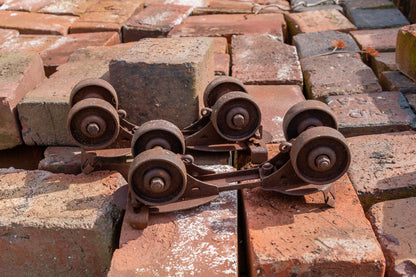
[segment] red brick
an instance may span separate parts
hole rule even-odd
[[[244,214],[246,219],[248,256],[251,276],[380,276],[384,276],[385,260],[379,245],[369,223],[365,217],[357,196],[348,178],[345,176],[334,183],[336,199],[336,208],[331,208],[324,204],[322,194],[315,194],[304,197],[283,196],[274,192],[265,192],[260,189],[244,190],[243,194]]]
[[[277,143],[285,141],[282,126],[283,118],[288,109],[298,102],[305,100],[300,87],[296,85],[284,85],[276,86],[272,85],[266,86],[252,86],[250,85],[245,87],[248,92],[254,99],[257,104],[260,108],[262,115],[262,122],[263,130],[271,135],[271,140],[268,142]],[[277,106],[276,103],[280,103]]]
[[[388,52],[395,51],[396,47],[397,36],[399,28],[389,28],[387,29],[364,30],[352,31],[351,34],[361,49],[366,49],[370,47],[380,52]]]
[[[326,56],[306,58],[301,60],[302,68],[305,80],[307,93],[311,99],[323,99],[328,96],[335,95],[347,95],[363,93],[376,92],[381,91],[381,87],[376,77],[370,67],[369,67],[362,62],[358,54],[334,54]]]
[[[12,39],[16,38],[19,34],[19,32],[15,30],[1,29],[0,30],[0,45],[5,42]]]
[[[279,14],[244,15],[240,14],[227,15],[225,14],[219,14],[215,15],[193,16],[186,18],[183,23],[174,27],[168,36],[172,37],[187,36],[225,36],[229,42],[232,35],[263,34],[268,34],[279,37],[282,41],[286,32],[286,24],[284,20],[283,15]]]
[[[347,95],[331,96],[326,99],[327,104],[331,107],[338,121],[340,131],[346,136],[351,136],[390,132],[404,131],[412,128],[415,116],[406,100],[400,92],[381,92],[379,93],[365,93],[357,95]]]
[[[157,4],[151,4],[143,10],[129,19],[123,26],[123,42],[137,41],[143,38],[150,37],[154,38],[161,37],[166,37],[170,30],[176,25],[180,24],[184,18],[188,16],[192,11],[192,7],[188,6]]]
[[[17,37],[9,40],[0,45],[0,52],[28,51],[40,53],[58,40],[63,36],[51,35],[20,35]]]
[[[71,55],[68,62],[58,67],[58,71],[30,92],[19,102],[18,107],[19,118],[22,128],[22,136],[26,145],[74,145],[73,141],[69,138],[66,125],[69,108],[69,96],[73,87],[79,82],[87,78],[103,78],[108,80],[108,68],[111,60],[123,54],[134,45],[131,43],[110,46],[102,46],[90,47],[78,50]],[[35,118],[33,114],[37,115]]]
[[[357,29],[344,15],[335,9],[329,9],[327,10],[321,10],[309,11],[298,13],[294,13],[286,14],[286,16],[289,32],[293,36],[299,33],[308,33],[312,32],[333,30],[337,31],[348,32]]]
[[[369,218],[375,231],[382,248],[387,261],[386,276],[416,276],[416,255],[414,252],[416,245],[416,233],[414,232],[416,228],[415,220],[416,212],[416,197],[403,199],[387,201],[372,206],[368,213]]]
[[[66,16],[59,16],[43,14],[22,12],[6,11],[0,11],[0,28],[14,29],[18,30],[22,34],[42,34],[65,35],[68,33],[68,29],[71,24],[75,21],[76,17]]]
[[[196,7],[206,7],[209,5],[210,1],[211,0],[147,0],[145,4],[149,3],[170,4],[180,5]]]
[[[0,119],[0,149],[4,149],[11,148],[22,143],[21,139],[20,128],[17,118],[17,111],[16,107],[19,102],[27,93],[38,85],[45,77],[42,62],[38,54],[30,52],[12,52],[0,54]]]
[[[214,42],[214,53],[224,54],[229,52],[228,49],[228,43],[226,38],[222,37],[215,37],[213,38]]]
[[[44,153],[44,158],[39,162],[38,169],[47,171],[55,173],[76,174],[81,173],[81,148],[77,147],[47,147]]]
[[[29,0],[5,0],[4,3],[1,8],[2,10],[17,11],[21,11],[34,12],[38,10],[44,6],[50,3],[52,0],[35,0],[37,1]]]
[[[371,56],[371,66],[376,75],[376,76],[380,77],[381,72],[386,71],[393,71],[397,70],[395,58],[396,55],[395,52],[387,52],[383,53],[384,52],[380,53],[376,56]]]
[[[110,264],[116,224],[121,215],[120,210],[113,204],[113,192],[126,182],[118,173],[110,172],[98,172],[88,175],[75,175],[54,174],[44,171],[29,171],[9,169],[1,169],[0,174],[0,192],[2,196],[0,222],[0,248],[2,252],[0,259],[0,270],[3,276],[23,276],[27,275],[42,276],[70,275],[85,276],[105,276]]]
[[[416,196],[416,191],[414,188],[414,180],[416,176],[416,158],[414,154],[416,151],[416,145],[414,142],[416,139],[416,133],[412,131],[393,133],[374,135],[368,135],[348,138],[352,155],[352,162],[348,172],[350,178],[365,208],[381,199],[387,200],[402,197]]]
[[[222,192],[218,198],[208,204],[184,211],[155,215],[151,215],[149,225],[145,230],[139,230],[133,229],[126,220],[133,213],[127,209],[123,223],[120,240],[120,247],[114,253],[110,270],[108,276],[169,276],[173,275],[190,276],[238,276],[237,248],[237,191]],[[211,166],[214,170],[230,171],[231,166]]]
[[[48,76],[55,72],[57,67],[58,66],[66,63],[70,55],[77,50],[89,46],[109,46],[120,43],[119,33],[115,32],[96,32],[98,33],[93,33],[71,34],[60,38],[47,48],[40,53],[41,58],[42,58],[47,76]]]
[[[416,87],[416,82],[414,82],[410,79],[398,71],[385,71],[387,72],[382,72],[380,75],[380,83],[384,91],[397,91],[399,90],[412,88]]]
[[[268,13],[282,13],[284,9],[288,10],[290,7],[288,1],[284,0],[270,1],[252,1],[248,2],[230,1],[226,1],[220,0],[218,1],[211,1],[211,2],[208,8],[203,8],[194,10],[194,15],[211,14],[248,14],[257,13],[261,14]],[[283,9],[280,9],[276,6],[265,6],[270,4],[278,5]],[[259,2],[262,3],[264,4],[259,4]]]
[[[53,0],[53,1],[38,11],[40,13],[46,13],[60,15],[71,15],[80,16],[92,5],[99,1],[97,0]]]
[[[230,74],[230,58],[229,54],[224,54],[214,53],[214,67],[215,75],[220,76],[224,75],[227,76]]]
[[[131,16],[140,11],[143,7],[143,2],[127,1],[118,1],[107,0],[103,1],[100,1],[88,8],[86,12],[79,17],[71,26],[70,33],[99,32],[106,32],[113,31],[120,32],[122,26]]]
[[[399,30],[397,39],[396,58],[396,63],[399,70],[405,75],[410,78],[414,81],[416,81],[416,54],[415,50],[416,42],[416,24],[403,27]]]
[[[302,74],[297,54],[296,47],[285,44],[275,37],[268,35],[247,35],[245,36],[234,36],[232,39],[232,75],[246,84],[279,85],[283,84],[290,85],[294,84],[302,87],[303,81]]]

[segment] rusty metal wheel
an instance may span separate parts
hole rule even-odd
[[[336,129],[338,128],[338,124],[335,115],[327,105],[319,101],[315,100],[309,100],[300,102],[291,107],[286,113],[283,120],[283,130],[285,137],[287,141],[300,135],[304,131],[311,127],[323,126],[330,127]]]
[[[231,92],[221,96],[212,108],[211,121],[218,134],[222,137],[230,141],[241,141],[252,137],[260,126],[261,122],[261,113],[259,108],[252,97],[245,93],[241,92]]]
[[[170,151],[159,148],[145,151],[136,156],[132,164],[131,164],[128,176],[128,183],[131,191],[137,200],[146,205],[162,205],[174,202],[182,196],[186,188],[187,178],[186,167],[178,155]]]
[[[221,96],[233,91],[239,91],[247,93],[247,91],[243,83],[239,80],[235,78],[227,76],[222,76],[216,78],[208,84],[204,92],[203,98],[205,107],[211,108]]]
[[[145,123],[138,128],[134,133],[131,144],[131,149],[133,156],[137,156],[140,153],[153,148],[158,147],[180,154],[185,154],[185,141],[182,133],[178,127],[174,124],[168,121],[164,120],[153,120]]]
[[[70,136],[77,145],[87,150],[93,150],[105,148],[112,144],[117,138],[119,131],[119,117],[115,108],[111,104],[104,100],[95,98],[89,98],[78,102],[71,109],[68,115],[67,126]]]
[[[315,127],[306,130],[299,135],[292,144],[292,148],[290,154],[292,165],[297,175],[304,181],[308,183],[321,185],[330,183],[335,181],[345,174],[350,164],[351,158],[351,154],[346,140],[340,132],[332,128],[326,127]]]
[[[70,97],[70,102],[69,100],[70,107],[72,107],[81,100],[89,98],[95,98],[102,99],[108,102],[116,109],[118,109],[118,99],[117,94],[114,88],[107,81],[100,79],[95,78],[86,79],[81,81],[76,85],[74,87],[71,92]]]

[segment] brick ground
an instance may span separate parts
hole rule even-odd
[[[245,87],[248,92],[254,99],[260,108],[262,115],[262,122],[263,130],[271,134],[272,138],[270,142],[276,143],[285,141],[285,139],[282,128],[283,118],[288,109],[297,103],[305,99],[299,86],[293,85],[285,85],[275,86],[271,85],[265,86],[258,86],[250,85]]]
[[[97,33],[92,33],[72,34],[62,37],[57,40],[51,45],[40,53],[41,58],[42,58],[47,76],[48,76],[55,72],[57,67],[67,62],[70,55],[77,50],[89,46],[109,46],[120,43],[119,33],[115,32],[95,32]]]
[[[414,82],[410,79],[398,71],[385,71],[387,72],[382,72],[380,75],[380,83],[384,91],[396,91],[416,87],[416,82]]]
[[[365,209],[376,202],[383,200],[413,196],[416,196],[416,190],[414,186],[415,170],[415,154],[416,149],[414,141],[416,138],[416,133],[411,130],[406,132],[392,133],[376,135],[368,135],[348,138],[352,155],[352,162],[348,174],[362,202]]]
[[[381,87],[371,68],[363,63],[357,54],[333,54],[327,56],[307,58],[301,60],[302,69],[304,76],[306,89],[309,96],[314,99],[322,99],[325,97],[333,95],[347,95],[363,93],[376,92],[381,91]]]
[[[8,11],[0,11],[0,28],[12,29],[16,29],[22,34],[46,34],[63,35],[67,34],[70,26],[76,19],[76,17],[66,16],[59,16],[44,14],[22,12]]]
[[[16,107],[18,103],[28,92],[34,88],[45,78],[42,61],[38,54],[30,52],[14,52],[10,53],[4,53],[0,54],[0,118],[0,149],[4,149],[11,148],[22,143],[20,133],[20,127],[17,118],[17,111]]]
[[[416,54],[414,50],[416,43],[416,24],[404,27],[399,30],[397,40],[396,59],[396,63],[399,70],[414,81],[416,81]]]
[[[388,276],[416,276],[416,254],[414,250],[416,246],[416,234],[414,231],[416,227],[414,219],[416,215],[416,197],[397,200],[386,201],[372,206],[368,213],[368,215],[386,257],[387,265],[386,272]]]
[[[205,205],[189,210],[159,215],[151,215],[149,225],[145,230],[137,230],[132,228],[126,220],[131,212],[127,211],[122,228],[122,234],[120,240],[120,248],[115,251],[110,270],[108,276],[153,276],[157,275],[164,276],[179,274],[186,276],[238,276],[237,245],[237,191],[221,192],[219,198]],[[232,170],[231,166],[209,166],[208,168],[223,172]]]
[[[250,270],[251,276],[287,276],[312,274],[318,276],[384,276],[385,261],[381,250],[369,223],[365,217],[353,187],[346,176],[335,182],[335,191],[337,200],[336,208],[329,208],[325,205],[321,194],[305,197],[289,197],[270,192],[264,192],[260,189],[244,190],[243,197],[247,230],[247,238]]]
[[[344,48],[335,51],[344,51],[359,52],[360,50],[355,42],[352,37],[348,34],[336,31],[324,31],[320,32],[305,33],[299,34],[293,37],[293,43],[296,47],[298,51],[300,59],[331,53],[334,49],[333,43],[341,40],[345,44]]]
[[[61,275],[105,276],[110,264],[116,224],[121,212],[114,205],[112,201],[114,191],[126,182],[118,173],[104,172],[98,172],[87,176],[83,175],[74,176],[61,174],[57,175],[44,171],[29,171],[9,169],[0,169],[0,193],[2,200],[0,204],[2,212],[0,216],[0,247],[2,251],[0,258],[0,270],[3,276],[30,275],[46,276]]]
[[[326,99],[326,103],[330,106],[335,114],[338,121],[340,131],[346,136],[353,136],[378,133],[403,131],[408,130],[414,127],[415,115],[403,95],[398,92],[382,92],[378,93],[367,93],[356,95],[349,95],[331,96]]]
[[[123,42],[137,41],[143,38],[149,38],[166,37],[173,27],[181,23],[192,11],[192,7],[188,6],[158,4],[151,4],[142,11],[130,18],[123,26],[122,32]]]
[[[390,28],[403,26],[409,24],[409,22],[403,15],[399,10],[394,8],[395,9],[354,9],[350,11],[349,17],[352,23],[359,29],[373,29]]]
[[[338,11],[334,9],[327,9],[329,10],[324,10],[308,11],[300,13],[296,13],[286,14],[287,23],[289,32],[293,36],[300,33],[308,33],[320,31],[326,31],[331,30],[347,32],[357,29],[351,22]]]
[[[225,36],[230,42],[232,34],[233,35],[264,34],[269,34],[277,37],[283,40],[286,30],[286,24],[282,14],[242,15],[238,14],[230,15],[219,14],[217,15],[195,16],[186,18],[183,23],[174,27],[168,36],[172,37],[189,36]]]
[[[19,34],[19,32],[15,30],[1,29],[0,30],[0,44],[1,44],[9,40],[16,38]]]
[[[47,13],[61,15],[70,15],[79,16],[83,14],[89,7],[97,2],[97,0],[55,0],[50,3],[38,11],[40,13]]]
[[[79,50],[72,54],[68,62],[58,68],[58,71],[25,96],[18,106],[19,119],[22,127],[22,133],[23,141],[28,145],[73,145],[73,141],[69,138],[66,125],[69,108],[69,96],[72,89],[78,82],[86,78],[108,78],[108,66],[111,60],[125,53],[134,44],[122,44],[122,45],[94,47]],[[38,115],[35,117],[31,116],[34,114]]]
[[[0,52],[5,52],[26,51],[31,51],[35,52],[40,53],[58,40],[63,36],[53,35],[20,35],[12,39],[6,41],[0,44]]]
[[[233,36],[232,41],[232,76],[240,80],[245,84],[268,85],[297,85],[302,86],[303,82],[302,74],[297,54],[296,47],[285,44],[275,37],[267,35],[247,35],[245,36]],[[270,49],[276,49],[271,52]]]
[[[17,11],[34,12],[38,10],[44,6],[50,3],[52,0],[39,0],[35,1],[21,0],[5,0],[4,3],[1,8],[2,10]]]
[[[159,39],[143,39],[133,47],[124,55],[112,61],[109,66],[111,82],[116,90],[120,101],[120,106],[127,111],[127,118],[137,125],[153,119],[165,119],[171,121],[180,128],[184,128],[198,119],[199,115],[199,109],[204,106],[202,98],[205,88],[214,76],[214,44],[212,38],[163,38]],[[133,99],[142,99],[137,102]]]
[[[387,52],[383,53],[380,53],[376,56],[371,56],[370,59],[371,66],[376,75],[376,76],[380,77],[380,74],[384,71],[393,71],[397,70],[396,61],[396,56],[395,52]]]
[[[113,31],[120,32],[122,26],[131,16],[140,11],[143,7],[143,1],[134,2],[136,1],[116,1],[106,0],[104,1],[99,1],[95,4],[89,7],[86,12],[81,15],[71,26],[70,33],[97,32],[104,32]]]
[[[395,51],[396,47],[397,36],[399,28],[389,28],[387,29],[364,30],[352,31],[351,34],[361,49],[365,49],[370,47],[380,52],[390,52]]]

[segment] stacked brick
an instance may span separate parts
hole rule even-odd
[[[31,273],[36,275],[153,276],[189,275],[202,276],[292,276],[305,275],[328,276],[382,276],[386,274],[408,276],[416,274],[415,255],[411,241],[416,241],[411,211],[415,210],[414,163],[416,92],[416,26],[416,4],[410,0],[328,1],[306,0],[252,0],[171,1],[153,0],[124,1],[70,0],[0,0],[0,155],[12,153],[21,147],[49,146],[37,172],[0,168],[0,271],[6,276]],[[198,119],[205,87],[216,75],[231,76],[241,80],[262,111],[262,125],[267,135],[270,158],[278,152],[278,143],[283,141],[282,123],[285,112],[294,104],[309,98],[326,102],[337,116],[340,130],[348,139],[352,153],[352,164],[347,174],[334,184],[337,200],[337,208],[328,208],[320,195],[289,197],[259,190],[243,190],[238,201],[237,192],[222,193],[217,200],[192,210],[165,214],[152,218],[148,228],[142,231],[135,230],[127,223],[132,211],[126,211],[120,234],[117,225],[123,218],[112,197],[115,191],[127,183],[120,174],[107,172],[80,175],[80,148],[74,148],[66,129],[70,92],[77,83],[86,78],[99,78],[109,81],[118,93],[120,107],[127,111],[128,119],[139,125],[151,119],[168,119],[183,128]],[[228,170],[229,155],[202,155],[195,153],[197,163],[215,163],[217,169]],[[234,161],[237,168],[245,158],[239,156]]]

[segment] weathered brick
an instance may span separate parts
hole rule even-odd
[[[20,33],[16,30],[2,29],[0,29],[0,45],[5,42],[12,39],[16,38],[19,34]]]
[[[81,15],[70,27],[70,33],[99,32],[108,32],[113,31],[120,32],[123,24],[133,15],[138,12],[143,8],[143,1],[126,1],[107,0],[103,1],[99,1],[95,4],[89,7],[86,12]]]
[[[352,162],[348,172],[350,178],[360,198],[365,209],[376,202],[384,200],[407,197],[416,195],[416,189],[414,185],[416,158],[414,154],[416,150],[415,141],[416,137],[416,133],[411,131],[404,132],[361,136],[348,138],[352,155]]]
[[[380,83],[384,91],[397,91],[399,90],[412,88],[416,87],[416,82],[414,82],[410,79],[398,71],[385,71],[380,74]]]
[[[377,54],[379,55],[375,56],[371,56],[370,59],[371,66],[377,77],[380,77],[381,72],[386,71],[393,71],[397,70],[396,62],[395,59],[396,55],[395,52],[383,52]]]
[[[277,143],[285,141],[282,126],[283,118],[288,109],[298,102],[305,100],[300,87],[296,85],[284,85],[276,86],[272,85],[264,86],[256,86],[248,85],[246,88],[248,92],[254,99],[261,111],[262,115],[262,122],[263,130],[271,135],[271,139],[268,143]],[[280,103],[277,106],[276,103]]]
[[[9,40],[1,44],[0,45],[0,52],[30,51],[40,53],[51,45],[60,38],[63,36],[55,35],[19,35],[19,36]]]
[[[293,11],[298,12],[303,12],[307,11],[318,10],[335,9],[341,12],[343,12],[343,8],[339,5],[334,5],[333,3],[335,2],[331,1],[311,0],[291,0],[291,7]]]
[[[0,28],[12,29],[16,29],[22,34],[43,34],[66,35],[68,32],[69,26],[75,21],[76,17],[66,16],[59,16],[44,14],[22,12],[8,11],[0,11]]]
[[[35,0],[37,1],[29,0],[5,0],[3,4],[0,9],[2,10],[17,11],[35,12],[44,6],[50,3],[53,0]]]
[[[409,24],[409,22],[399,10],[395,8],[391,9],[352,9],[350,12],[349,18],[354,25],[359,29],[371,29],[390,28],[403,26]]]
[[[305,33],[299,34],[293,37],[293,43],[297,48],[300,58],[307,58],[312,56],[316,56],[331,53],[334,49],[333,44],[340,40],[345,44],[344,48],[337,50],[340,51],[359,52],[360,50],[355,42],[350,35],[341,32],[335,31],[324,31],[320,32]]]
[[[127,113],[127,119],[139,125],[149,120],[156,119],[165,119],[171,121],[180,128],[186,127],[199,118],[199,108],[203,107],[202,96],[205,88],[214,76],[213,42],[211,38],[151,38],[141,40],[124,55],[110,62],[110,80],[118,94],[120,105]]]
[[[357,0],[343,0],[343,5],[346,10],[356,9],[360,8],[361,9],[373,9],[390,8],[394,8],[395,6],[392,2],[391,0],[369,0],[365,1]]]
[[[218,53],[222,54],[230,52],[228,50],[228,43],[226,38],[222,37],[213,37],[214,45],[214,53]]]
[[[243,190],[244,215],[246,220],[248,253],[251,276],[380,276],[384,276],[385,260],[379,245],[369,223],[365,217],[359,201],[350,181],[346,176],[334,183],[337,202],[335,208],[330,208],[324,204],[322,194],[315,194],[304,197],[283,196],[274,192],[265,192],[260,189],[248,190]]]
[[[47,147],[44,153],[44,158],[39,162],[38,169],[47,171],[55,173],[76,174],[81,173],[81,148],[77,147]]]
[[[404,74],[416,82],[416,53],[415,49],[416,45],[416,24],[404,27],[399,30],[397,40],[396,57],[396,61],[398,69]]]
[[[381,92],[379,93],[365,93],[357,95],[347,95],[331,96],[326,99],[326,103],[330,106],[335,114],[338,121],[340,131],[346,136],[351,136],[380,133],[403,131],[408,130],[414,127],[415,116],[406,100],[402,94],[398,92]]]
[[[54,0],[48,4],[38,11],[40,13],[46,13],[60,15],[71,15],[80,16],[92,5],[99,1],[97,0]]]
[[[109,46],[120,43],[119,33],[115,32],[97,32],[94,33],[71,34],[60,38],[40,53],[41,58],[42,58],[47,76],[49,76],[56,71],[56,68],[60,65],[66,63],[70,55],[77,50],[89,46]]]
[[[221,14],[216,15],[194,16],[186,18],[183,23],[174,27],[168,36],[172,37],[189,36],[214,36],[212,37],[222,36],[227,37],[227,41],[231,41],[231,35],[265,34],[276,36],[283,41],[286,31],[286,24],[282,14],[265,14],[251,15],[235,14],[231,15]]]
[[[161,4],[169,4],[180,5],[196,7],[206,7],[209,5],[210,1],[211,0],[146,0],[145,3],[148,4],[158,3]]]
[[[297,13],[286,14],[287,23],[289,32],[293,36],[299,33],[309,33],[313,32],[333,30],[337,31],[348,32],[357,28],[344,16],[338,10],[332,9],[327,10],[319,10],[309,11]]]
[[[214,64],[215,70],[214,68],[215,75],[220,76],[224,75],[227,76],[230,74],[230,58],[229,54],[222,54],[214,53]]]
[[[83,276],[105,276],[110,264],[113,244],[115,237],[116,222],[120,216],[120,210],[114,206],[112,199],[114,191],[126,182],[118,173],[106,172],[97,172],[90,175],[75,175],[54,174],[44,171],[29,171],[9,169],[0,169],[0,193],[2,200],[0,204],[2,212],[0,216],[0,247],[2,251],[0,258],[0,270],[3,276],[22,276],[26,275],[45,276],[70,276],[74,275]]]
[[[37,87],[26,95],[18,105],[19,118],[22,128],[22,133],[23,141],[28,145],[75,145],[68,136],[66,124],[69,107],[69,96],[73,87],[80,81],[87,78],[101,78],[108,79],[108,67],[110,60],[124,54],[133,44],[129,43],[112,46],[104,46],[90,47],[78,50],[70,56],[69,62],[59,67],[57,72],[51,76]],[[32,116],[36,113],[36,117]]]
[[[1,53],[0,56],[0,138],[0,149],[4,149],[11,148],[22,143],[21,139],[20,128],[17,118],[17,112],[16,107],[18,103],[28,92],[34,88],[45,78],[42,61],[38,54],[30,52],[13,52],[9,53]]]
[[[386,276],[416,276],[416,257],[413,249],[416,247],[416,234],[414,231],[416,227],[414,219],[416,215],[416,197],[388,201],[376,204],[369,210],[368,215],[384,253],[387,263]]]
[[[361,49],[366,49],[370,47],[380,52],[390,52],[395,51],[396,47],[397,36],[399,28],[389,28],[385,29],[363,30],[352,31],[351,34]]]
[[[293,84],[302,86],[303,80],[302,74],[297,54],[296,47],[285,44],[275,37],[268,35],[247,35],[245,36],[233,36],[232,41],[232,75],[246,84],[278,85],[283,84],[291,85]]]
[[[301,60],[302,68],[305,80],[306,89],[310,98],[315,99],[322,99],[325,97],[333,95],[347,95],[363,93],[376,92],[381,91],[381,87],[376,77],[370,67],[369,67],[362,62],[358,54],[333,54],[327,56],[306,58]]]
[[[150,38],[167,37],[168,32],[176,25],[180,24],[192,11],[192,7],[188,6],[158,4],[151,4],[137,14],[133,16],[124,24],[122,29],[123,37],[123,42],[137,41],[143,38]]]
[[[402,89],[401,91],[407,100],[409,104],[412,108],[414,111],[416,107],[416,82],[412,88]]]
[[[157,275],[164,276],[178,275],[189,276],[238,276],[237,245],[237,191],[221,192],[219,197],[208,204],[189,210],[150,216],[149,226],[143,230],[134,230],[126,220],[133,213],[127,209],[123,223],[120,240],[120,248],[115,251],[108,276],[153,276]],[[208,168],[223,172],[232,170],[231,166],[209,166]]]

